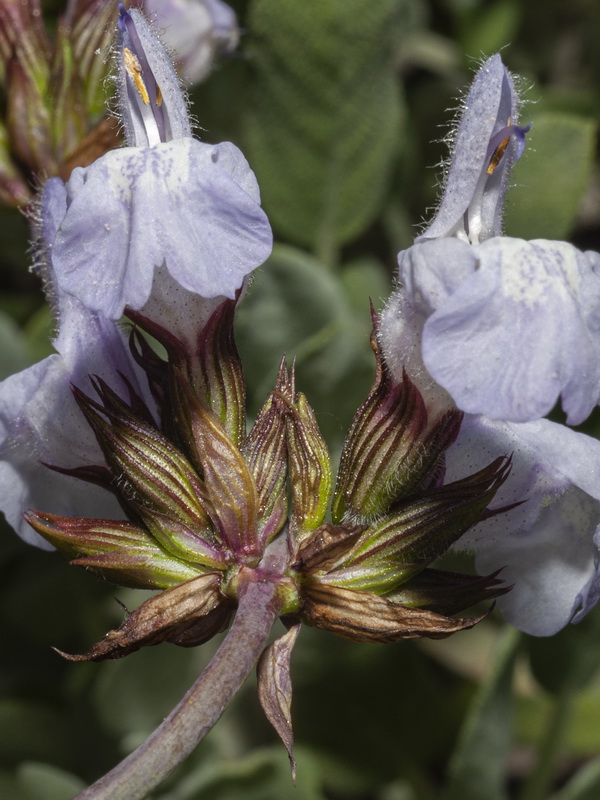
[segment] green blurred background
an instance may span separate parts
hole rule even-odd
[[[206,82],[191,93],[199,136],[206,141],[232,140],[243,149],[258,177],[277,241],[273,257],[259,272],[239,312],[238,337],[247,375],[251,413],[263,402],[283,353],[297,359],[298,387],[309,396],[333,453],[339,453],[344,432],[373,379],[373,362],[369,347],[369,297],[378,308],[392,289],[398,250],[408,245],[435,204],[440,161],[448,155],[443,142],[459,98],[481,58],[500,50],[509,69],[519,75],[524,101],[520,121],[534,123],[506,205],[506,232],[524,238],[566,238],[583,248],[600,249],[600,181],[597,134],[600,105],[600,4],[595,0],[242,0],[234,3],[243,33],[239,52],[218,64]],[[600,610],[550,640],[533,640],[508,629],[495,614],[477,628],[445,640],[382,646],[355,645],[306,628],[301,635],[292,662],[298,782],[292,786],[285,751],[264,719],[251,681],[201,747],[154,796],[163,800],[509,800],[597,800],[600,791]],[[6,527],[0,537],[0,604],[2,643],[0,665],[0,796],[17,800],[65,800],[112,766],[155,727],[194,680],[217,644],[189,651],[162,644],[109,664],[67,664],[50,647],[81,653],[123,619],[116,597],[133,609],[145,593],[111,587],[67,564],[63,557],[26,546]],[[36,278],[28,272],[28,226],[19,211],[1,211],[0,378],[52,352],[47,339],[53,326]],[[55,1],[44,5],[50,26],[62,6]],[[593,415],[584,429],[598,436],[600,418]]]

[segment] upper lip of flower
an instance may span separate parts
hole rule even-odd
[[[136,146],[149,146],[179,138],[191,136],[186,100],[177,76],[167,53],[145,18],[137,9],[125,10],[123,4],[119,2],[118,33],[117,46],[119,55],[118,64],[120,110],[124,125],[127,143]]]
[[[510,168],[523,152],[525,135],[530,126],[520,127],[515,122],[519,101],[509,74],[503,64],[500,55],[496,54],[485,62],[476,75],[464,105],[464,111],[456,132],[454,148],[442,198],[434,219],[416,241],[447,236],[456,236],[475,244],[500,232],[502,206]]]

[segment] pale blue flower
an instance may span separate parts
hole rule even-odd
[[[548,240],[527,241],[508,237],[494,237],[474,247],[457,239],[441,239],[421,242],[400,254],[400,278],[412,300],[427,318],[423,332],[423,359],[429,373],[448,391],[460,409],[495,419],[523,422],[546,416],[560,398],[569,423],[576,425],[586,419],[600,399],[600,256],[594,252],[583,253],[568,243]]]
[[[452,137],[453,151],[445,179],[443,196],[434,218],[416,241],[446,237],[456,237],[474,244],[484,239],[500,234],[504,196],[508,185],[511,166],[522,154],[529,126],[519,127],[516,123],[519,107],[519,100],[511,77],[503,65],[500,55],[496,54],[483,63],[475,77],[468,95],[462,104],[463,114]]]
[[[456,443],[447,453],[447,481],[484,465],[499,454],[512,454],[511,474],[496,495],[493,507],[498,508],[517,503],[516,507],[488,519],[473,527],[458,543],[458,548],[475,552],[477,569],[484,574],[502,568],[501,578],[514,588],[498,600],[498,606],[507,621],[528,633],[540,636],[552,635],[570,622],[580,620],[600,600],[598,564],[600,553],[600,441],[544,419],[528,423],[508,423],[467,415]]]
[[[501,576],[513,589],[496,601],[505,618],[517,628],[534,635],[551,635],[570,622],[580,619],[600,600],[600,441],[547,420],[519,423],[491,420],[481,415],[465,414],[458,439],[446,452],[445,482],[456,480],[483,467],[499,456],[512,455],[511,474],[495,495],[494,508],[514,507],[479,523],[457,542],[456,548],[475,552],[478,571],[485,573],[502,569]],[[423,394],[430,419],[435,419],[454,406],[453,398],[431,377],[422,360],[422,343],[427,325],[426,299],[417,308],[409,291],[401,290],[394,295],[383,313],[380,324],[380,340],[385,361],[395,379],[401,381],[404,369]],[[441,280],[436,289],[443,291]]]
[[[116,323],[126,307],[138,310],[148,322],[162,328],[194,354],[199,333],[223,297],[236,297],[247,274],[267,257],[271,247],[271,230],[259,203],[257,182],[241,152],[231,144],[207,145],[192,139],[185,101],[171,63],[148,23],[138,11],[127,12],[120,6],[119,79],[122,122],[130,146],[107,154],[87,168],[76,169],[66,184],[54,177],[42,189],[38,212],[38,268],[57,321],[56,354],[0,383],[0,479],[4,516],[25,540],[41,544],[39,537],[21,520],[24,509],[35,507],[63,515],[108,518],[120,516],[114,495],[102,488],[104,457],[92,430],[73,397],[73,387],[90,392],[90,376],[104,381],[127,402],[133,396],[153,414],[156,408],[142,369],[134,362],[126,338]],[[83,470],[91,481],[85,488],[75,476],[50,470],[47,464],[65,470]]]
[[[241,151],[231,144],[208,145],[191,138],[185,100],[167,54],[140,12],[120,10],[119,77],[121,111],[128,147],[109,152],[88,167],[75,169],[66,185],[63,197],[54,189],[56,232],[51,244],[51,256],[59,290],[76,297],[89,308],[116,320],[127,306],[138,310],[148,301],[158,269],[184,289],[206,298],[235,297],[247,275],[268,258],[272,245],[271,227],[259,204],[260,196],[256,179]]]
[[[400,280],[413,303],[427,319],[422,334],[423,359],[429,373],[451,396],[461,410],[499,420],[523,422],[545,417],[560,398],[570,424],[581,424],[600,400],[600,254],[583,253],[568,243],[548,240],[525,241],[501,235],[502,206],[511,166],[523,151],[526,129],[515,124],[519,101],[511,79],[497,54],[483,64],[464,103],[464,112],[454,137],[454,149],[441,202],[435,217],[411,247],[399,254]]]

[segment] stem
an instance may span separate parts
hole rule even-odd
[[[555,698],[546,727],[544,737],[541,743],[536,764],[521,793],[521,800],[543,800],[548,796],[556,770],[556,758],[562,746],[570,719],[576,693],[570,681],[566,681],[560,692]]]
[[[242,685],[266,645],[271,628],[279,612],[278,588],[275,582],[248,582],[240,588],[238,611],[226,637],[208,665],[191,688],[160,726],[134,751],[112,770],[78,795],[74,800],[140,800],[145,797],[165,779],[189,754],[211,729]]]

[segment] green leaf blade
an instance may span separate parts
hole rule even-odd
[[[512,177],[514,186],[509,194],[506,208],[505,227],[508,235],[530,239],[539,238],[566,239],[571,231],[585,191],[589,182],[593,163],[597,125],[592,119],[560,112],[543,112],[538,115],[532,114],[533,124],[530,132],[527,136],[527,147],[524,155],[515,167]],[[523,122],[529,121],[524,112]]]
[[[256,71],[254,97],[248,121],[248,150],[262,189],[264,205],[275,227],[291,241],[311,248],[328,262],[334,261],[337,248],[363,231],[379,211],[399,138],[401,104],[395,77],[394,58],[397,0],[330,0],[324,3],[303,4],[288,0],[255,0],[251,10],[250,26],[254,41],[253,54]]]

